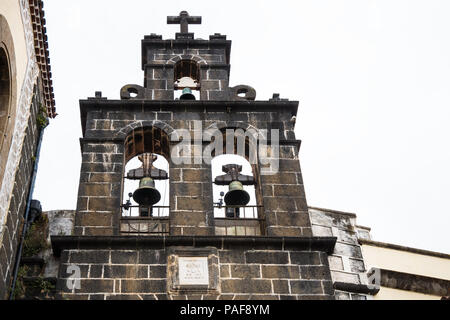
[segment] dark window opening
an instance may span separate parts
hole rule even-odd
[[[11,84],[10,71],[7,53],[1,46],[0,49],[0,135],[1,133],[0,142],[0,149],[3,144],[4,137],[7,130],[9,113],[10,113],[11,95]]]

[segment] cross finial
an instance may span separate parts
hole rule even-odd
[[[180,16],[168,16],[167,19],[167,24],[180,24],[180,33],[188,33],[188,25],[191,24],[201,24],[202,17],[200,16],[189,16],[188,12],[186,11],[181,11],[179,15]]]

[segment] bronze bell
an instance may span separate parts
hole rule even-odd
[[[180,100],[196,100],[195,96],[192,93],[191,89],[189,88],[184,88],[182,92],[182,95],[180,96]]]
[[[152,206],[160,201],[161,197],[160,193],[155,187],[155,183],[153,179],[149,177],[145,177],[140,180],[139,187],[133,194],[133,198],[140,206],[144,206],[148,207]]]
[[[240,181],[232,181],[229,185],[229,190],[225,196],[224,200],[226,205],[229,206],[244,206],[248,204],[250,200],[250,197],[248,193],[244,190],[243,185]]]

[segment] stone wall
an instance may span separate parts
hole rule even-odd
[[[20,239],[23,226],[23,218],[26,209],[30,186],[34,165],[36,158],[36,150],[39,138],[40,130],[37,124],[37,116],[40,104],[40,96],[37,91],[32,100],[31,108],[31,114],[29,118],[20,158],[20,162],[15,175],[14,186],[9,208],[7,213],[6,224],[1,236],[3,237],[0,241],[0,299],[8,297],[14,265],[18,243]]]
[[[157,35],[151,35],[145,37],[142,43],[142,62],[145,75],[144,85],[147,90],[145,94],[150,100],[174,100],[174,68],[175,64],[182,60],[190,60],[195,61],[198,65],[201,80],[200,97],[201,100],[228,100],[228,86],[230,65],[229,64],[229,53],[231,45],[231,41],[227,41],[225,36],[216,35],[210,37],[210,41],[197,39],[183,40],[162,40],[162,37]]]
[[[328,258],[333,282],[336,290],[335,293],[336,299],[366,300],[371,298],[370,294],[363,292],[369,290],[365,287],[368,283],[366,272],[367,273],[362,254],[361,246],[358,241],[359,238],[370,238],[370,229],[356,225],[356,215],[351,213],[343,212],[332,210],[310,207],[309,212],[311,219],[313,236],[333,236],[337,238],[336,245],[333,252]]]
[[[163,105],[159,101],[111,100],[104,98],[91,98],[80,102],[84,136],[81,140],[82,160],[75,227],[75,235],[108,235],[119,234],[120,204],[124,202],[121,195],[125,162],[124,140],[135,128],[150,127],[158,127],[169,136],[177,129],[187,129],[193,140],[203,130],[210,128],[224,129],[229,128],[268,130],[268,145],[272,144],[270,133],[272,129],[278,130],[280,143],[278,172],[272,175],[258,175],[259,171],[254,173],[257,182],[256,189],[258,204],[264,207],[261,217],[265,222],[264,233],[268,235],[293,236],[311,236],[311,229],[299,160],[299,141],[295,140],[294,128],[291,118],[297,111],[298,102],[281,101],[249,102],[239,102],[166,101]],[[212,235],[214,231],[211,166],[205,163],[199,164],[176,164],[169,160],[170,191],[170,235]],[[210,142],[205,139],[196,142],[205,148]],[[278,161],[276,153],[269,153],[268,157]],[[179,142],[175,141],[170,144],[171,149]],[[225,107],[232,109],[230,113],[224,112]]]
[[[333,290],[326,251],[331,250],[335,240],[331,238],[316,242],[310,239],[300,242],[295,240],[291,242],[277,238],[236,238],[236,239],[212,237],[180,237],[160,239],[124,238],[114,240],[110,238],[83,240],[83,237],[69,239],[61,237],[53,239],[55,252],[61,255],[60,273],[57,287],[64,298],[73,299],[107,300],[112,299],[236,299],[333,299]],[[216,277],[217,285],[211,290],[196,290],[174,291],[171,287],[173,273],[167,265],[173,255],[182,250],[211,250],[210,263],[217,267],[217,273],[211,272],[209,277]],[[67,269],[71,266],[80,267],[80,289],[69,289],[67,282],[73,274],[73,269]],[[79,248],[66,248],[69,243]],[[93,246],[97,247],[97,251],[88,248]],[[58,243],[64,244],[60,249]]]

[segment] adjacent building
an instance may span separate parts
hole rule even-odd
[[[48,125],[48,118],[54,118],[56,114],[52,83],[43,5],[42,0],[2,0],[0,6],[0,184],[0,299],[8,298],[15,267],[16,253],[22,234],[24,218],[30,207],[32,190],[35,173],[39,157],[39,146],[42,139],[43,129]]]

